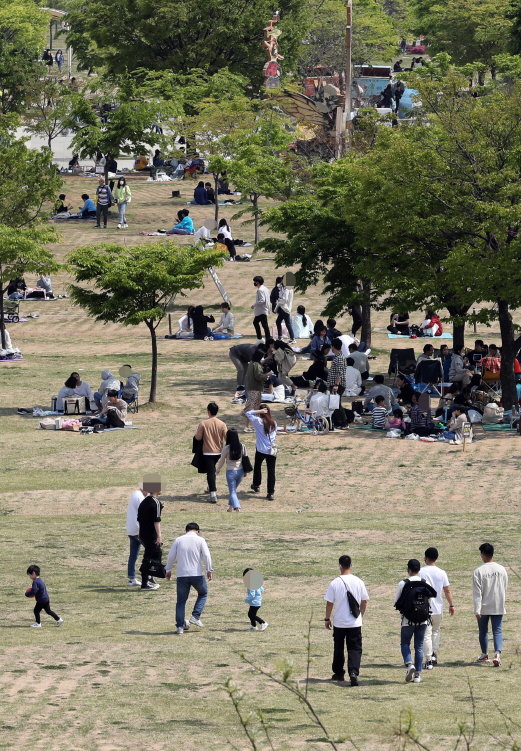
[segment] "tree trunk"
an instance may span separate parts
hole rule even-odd
[[[108,188],[109,182],[108,178],[109,168],[109,162],[111,159],[111,155],[106,153],[105,157],[104,174],[105,184]]]
[[[461,322],[463,323],[453,324],[453,345],[454,349],[464,345],[465,341],[465,321]],[[464,318],[470,309],[470,306],[459,306],[446,303],[447,310],[452,317],[460,316]]]
[[[361,306],[362,318],[361,341],[365,341],[368,348],[371,346],[371,304],[370,300],[371,296],[371,281],[365,278],[362,282],[362,286],[363,298]]]
[[[215,200],[215,211],[214,218],[217,223],[218,223],[219,217],[219,209],[218,186],[218,173],[213,173],[214,180]]]
[[[508,302],[504,300],[498,300],[498,308],[501,337],[501,375],[502,401],[503,405],[506,410],[511,409],[513,405],[517,405],[518,403],[514,370],[514,361],[519,349],[519,340],[516,339],[509,307]]]
[[[149,401],[152,403],[156,402],[157,384],[157,369],[158,365],[157,344],[156,330],[154,325],[154,321],[147,321],[146,323],[150,331],[152,343],[152,360],[151,381]]]
[[[2,349],[6,349],[5,329],[4,316],[4,302],[3,297],[4,289],[3,291],[2,272],[2,268],[0,264],[0,341]]]
[[[259,239],[259,231],[258,208],[258,203],[259,193],[253,193],[253,198],[251,199],[253,204],[254,218],[254,242],[257,246]]]

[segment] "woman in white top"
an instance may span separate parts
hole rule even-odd
[[[56,411],[64,411],[63,402],[63,398],[70,397],[75,395],[76,379],[72,374],[66,381],[64,385],[60,390],[57,397]]]
[[[237,488],[246,475],[242,466],[242,458],[247,455],[246,446],[241,443],[236,429],[228,429],[226,437],[226,444],[223,449],[218,463],[216,467],[216,474],[217,476],[226,460],[226,477],[229,489],[229,503],[227,511],[241,511],[241,506],[237,494]]]
[[[218,234],[221,233],[223,234],[225,238],[232,240],[233,240],[230,227],[229,226],[226,219],[222,218],[219,223],[219,226],[217,230]]]
[[[304,338],[306,339],[314,336],[314,325],[308,314],[307,316],[304,305],[299,305],[297,308],[297,313],[294,317],[292,322],[294,335],[295,339]]]
[[[75,395],[84,396],[86,401],[86,406],[89,410],[90,402],[94,400],[93,393],[90,386],[87,382],[81,380],[80,376],[76,371],[71,374],[71,379],[74,378],[76,379],[76,385],[74,391]]]
[[[266,461],[268,477],[267,482],[267,500],[274,501],[276,457],[277,450],[275,446],[275,441],[277,433],[277,424],[273,418],[268,404],[261,404],[259,410],[250,410],[246,412],[246,416],[255,430],[256,436],[256,450],[253,477],[251,488],[254,492],[260,492],[260,487],[262,480],[262,462]]]
[[[178,333],[183,332],[192,332],[192,321],[191,314],[194,310],[194,306],[192,304],[188,309],[187,313],[179,319],[178,324]]]
[[[219,323],[213,330],[213,332],[218,332],[232,336],[234,335],[235,325],[235,316],[231,313],[230,308],[230,304],[227,302],[223,302],[221,305],[221,309],[222,311]]]

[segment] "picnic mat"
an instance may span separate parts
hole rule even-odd
[[[10,363],[23,361],[27,358],[19,358],[17,359],[2,359],[1,358],[0,363]]]
[[[443,333],[439,336],[431,337],[416,337],[419,339],[429,341],[434,341],[440,339],[451,339],[453,338],[452,334],[448,333]],[[408,339],[412,338],[408,335],[399,335],[388,333],[388,338],[394,339],[395,338],[404,338]]]
[[[510,430],[513,432],[517,432],[515,428],[511,428],[509,423],[501,423],[499,424],[482,424],[484,430],[491,431],[501,431]]]
[[[349,426],[356,429],[369,430],[376,432],[379,432],[385,435],[387,431],[383,430],[373,429],[372,425],[368,424],[353,424],[353,423]]]
[[[97,434],[98,435],[102,433],[111,432],[111,431],[127,429],[140,429],[139,426],[134,426],[126,425],[125,427],[121,427],[105,428],[106,429]]]

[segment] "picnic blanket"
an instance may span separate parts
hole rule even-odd
[[[140,235],[149,236],[157,236],[166,237],[166,231],[164,232],[148,232],[143,231],[139,232]]]
[[[8,363],[24,361],[27,358],[18,358],[14,359],[0,359],[0,363]]]
[[[509,423],[501,423],[497,424],[482,424],[485,431],[504,431],[509,430],[513,432],[517,432],[515,428],[511,428]]]
[[[218,341],[234,339],[242,338],[245,336],[241,334],[235,334],[230,337],[223,337],[218,339],[216,338],[211,340],[207,339],[207,340],[202,339],[194,340],[193,334],[189,336],[185,336],[171,337],[175,340],[190,341]]]
[[[443,333],[439,336],[431,337],[419,337],[417,338],[423,341],[435,341],[439,339],[451,339],[453,338],[452,334],[448,333]],[[392,339],[399,338],[404,338],[408,339],[412,338],[408,335],[399,335],[388,333],[388,338]]]

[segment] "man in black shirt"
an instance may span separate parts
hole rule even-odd
[[[159,586],[150,575],[150,567],[149,560],[161,562],[162,552],[162,540],[160,523],[163,506],[157,497],[161,494],[161,478],[159,474],[149,474],[144,476],[142,489],[146,496],[139,506],[138,510],[137,519],[139,526],[139,540],[144,546],[143,562],[140,568],[142,575],[141,590],[157,590]]]
[[[349,306],[348,311],[352,318],[353,319],[352,332],[351,332],[353,337],[356,336],[357,331],[362,327],[362,317],[361,310],[359,306]]]
[[[271,354],[274,343],[274,338],[268,338],[265,345],[249,344],[241,344],[231,347],[229,351],[229,356],[237,371],[237,391],[245,391],[246,377],[246,372],[254,352],[260,347],[265,352]]]
[[[390,333],[405,335],[409,336],[410,330],[410,325],[409,312],[403,313],[395,313],[391,314],[390,324],[387,328]]]

